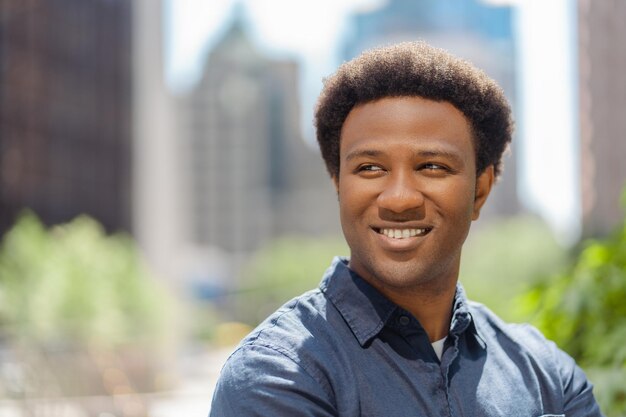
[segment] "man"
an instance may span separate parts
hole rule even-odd
[[[462,246],[472,221],[476,220],[501,170],[501,157],[511,138],[512,126],[509,107],[500,88],[481,71],[443,51],[421,43],[406,43],[367,52],[342,66],[325,84],[314,115],[321,152],[338,193],[342,228],[350,250],[350,259],[335,258],[318,288],[288,302],[244,339],[226,363],[214,394],[211,416],[331,416],[352,417],[463,416],[478,417],[601,416],[589,382],[571,358],[529,325],[506,325],[484,306],[467,301],[458,280]]]

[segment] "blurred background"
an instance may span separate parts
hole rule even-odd
[[[273,0],[0,0],[0,416],[137,417],[206,416],[220,365],[243,335],[286,300],[317,285],[334,255],[349,255],[339,227],[336,197],[316,147],[312,120],[315,101],[325,75],[369,47],[418,38],[470,60],[499,82],[512,104],[517,130],[503,175],[465,247],[461,280],[471,298],[485,303],[509,321],[531,321],[578,360],[596,385],[596,394],[607,416],[626,416],[626,229],[624,221],[626,169],[626,2],[579,0],[319,0],[312,2]]]

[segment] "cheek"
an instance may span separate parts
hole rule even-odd
[[[342,179],[338,188],[338,197],[341,210],[349,212],[355,212],[366,206],[371,194],[371,190],[367,186],[367,185],[353,179],[350,180]]]
[[[475,199],[474,184],[466,183],[459,183],[441,190],[438,194],[439,207],[445,207],[444,212],[445,210],[448,214],[452,214],[460,219],[466,219],[471,220],[474,210],[474,201]]]
[[[362,209],[363,204],[360,197],[358,193],[351,191],[350,187],[344,187],[339,189],[339,200],[340,214],[342,218],[342,221],[355,221],[354,217],[358,215],[358,214]]]
[[[348,239],[356,234],[359,234],[362,226],[368,223],[371,216],[371,209],[373,205],[371,193],[364,186],[349,181],[341,182],[339,189],[339,211],[341,224],[344,234]]]

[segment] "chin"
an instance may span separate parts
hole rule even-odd
[[[399,291],[421,290],[440,291],[448,289],[452,285],[456,285],[456,279],[458,268],[450,268],[450,262],[445,268],[440,265],[427,265],[422,262],[417,262],[413,259],[412,261],[401,262],[389,260],[385,262],[378,262],[367,266],[373,285],[380,288],[387,288]]]

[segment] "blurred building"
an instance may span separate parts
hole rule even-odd
[[[268,57],[258,50],[246,34],[240,11],[226,32],[207,57],[202,78],[181,107],[183,125],[182,130],[188,138],[184,160],[190,187],[187,191],[188,211],[187,238],[196,248],[215,248],[235,257],[246,256],[273,238],[287,234],[302,234],[317,236],[329,233],[340,234],[334,192],[318,152],[308,148],[301,137],[298,88],[299,68],[294,60]]]
[[[169,284],[179,284],[181,259],[184,251],[182,239],[182,223],[186,214],[182,206],[184,184],[181,158],[183,141],[180,133],[175,132],[175,100],[166,88],[164,73],[164,8],[161,1],[147,0],[133,0],[132,47],[133,51],[132,70],[133,75],[132,92],[133,137],[132,180],[132,227],[133,233],[151,269],[160,277],[169,279]]]
[[[609,232],[624,219],[624,208],[620,208],[620,196],[626,185],[626,118],[624,114],[626,107],[626,49],[623,44],[626,34],[626,2],[619,0],[596,1],[586,0],[578,0],[578,28],[580,116],[581,187],[583,211],[583,235],[588,236],[601,235]]]
[[[345,46],[345,59],[350,59],[369,48],[405,41],[422,40],[468,60],[483,70],[500,84],[515,109],[516,97],[515,60],[515,44],[512,26],[512,6],[492,6],[478,0],[459,1],[455,0],[387,0],[378,9],[355,14],[352,21],[353,31]],[[520,204],[517,195],[517,164],[514,157],[507,157],[504,164],[504,172],[498,184],[494,189],[487,204],[481,212],[481,218],[512,215],[520,212]]]
[[[276,195],[288,186],[286,148],[286,139],[298,135],[297,68],[294,62],[269,60],[258,53],[243,32],[242,23],[237,19],[208,57],[203,78],[190,96],[191,139],[189,159],[190,177],[192,185],[191,210],[193,241],[201,245],[217,246],[232,252],[245,252],[257,247],[272,235],[274,221],[272,214],[276,209]]]
[[[0,5],[0,233],[6,231],[22,208],[31,208],[48,224],[64,222],[81,213],[89,214],[102,222],[108,230],[130,229],[130,84],[131,2],[124,0],[1,0]]]

